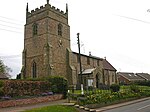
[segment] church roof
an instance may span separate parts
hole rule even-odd
[[[95,59],[99,60],[103,60],[103,58],[98,57],[90,55],[81,54],[81,56],[83,56]],[[79,55],[79,53],[75,52],[71,52],[77,55]]]
[[[103,59],[103,68],[106,70],[118,71],[105,59]]]
[[[91,55],[88,56],[88,55],[81,54],[81,56],[83,56],[95,59],[100,60],[103,62],[103,69],[108,70],[117,71],[107,60],[102,58]],[[73,52],[74,54],[79,55],[79,53]]]

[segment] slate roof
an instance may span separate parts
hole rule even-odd
[[[117,74],[122,76],[130,81],[141,81],[145,80],[145,79],[141,77],[134,73],[124,72],[118,72]]]
[[[103,59],[103,69],[108,70],[117,71],[106,59]]]
[[[137,75],[145,79],[146,80],[150,80],[150,74],[146,73],[136,73]]]
[[[105,59],[101,58],[91,55],[88,56],[88,55],[81,54],[81,56],[83,56],[95,59],[100,60],[103,62],[103,69],[107,70],[116,71],[118,71]],[[79,53],[73,52],[71,53],[78,55],[79,55]]]
[[[103,58],[97,57],[92,55],[88,56],[90,55],[80,54],[82,56],[88,57],[99,60],[103,60]],[[79,53],[75,52],[71,52],[74,54],[79,55]]]

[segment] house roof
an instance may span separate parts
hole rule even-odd
[[[122,76],[130,81],[140,81],[145,80],[145,79],[141,77],[134,73],[126,72],[118,72],[117,74]]]
[[[146,73],[136,73],[137,75],[145,79],[146,80],[150,80],[150,74]]]
[[[8,79],[8,78],[5,74],[1,73],[0,74],[0,79]]]
[[[118,71],[105,59],[103,59],[103,68],[107,70]]]

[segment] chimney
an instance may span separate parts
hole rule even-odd
[[[91,54],[91,50],[89,53],[89,56],[93,56]]]

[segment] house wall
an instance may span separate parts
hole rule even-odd
[[[119,75],[118,78],[119,83],[122,84],[130,84],[130,81],[122,76],[123,75]]]

